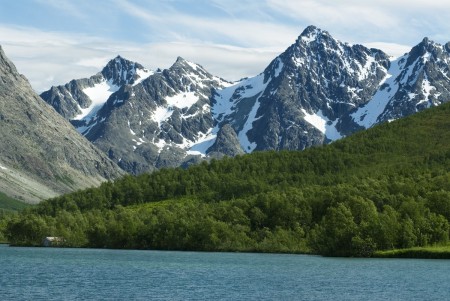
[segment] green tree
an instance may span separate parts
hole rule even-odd
[[[6,235],[9,242],[13,245],[26,245],[37,246],[41,245],[44,238],[48,236],[54,236],[54,230],[50,228],[47,224],[46,220],[42,217],[37,215],[31,214],[23,215],[19,217],[15,218],[8,223],[6,231]]]
[[[357,226],[353,219],[352,211],[343,203],[339,203],[336,207],[330,207],[319,225],[313,230],[311,240],[312,238],[312,247],[320,254],[331,256],[348,256],[353,254],[352,245],[352,239],[357,233]]]

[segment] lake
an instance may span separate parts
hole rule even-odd
[[[450,260],[370,259],[326,258],[316,256],[272,254],[181,252],[89,249],[30,248],[19,248],[0,245],[0,300],[7,300],[366,300],[450,300]]]

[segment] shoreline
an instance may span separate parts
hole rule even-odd
[[[301,255],[318,256],[332,258],[352,258],[357,259],[366,258],[368,259],[372,258],[379,259],[387,258],[396,259],[450,259],[450,245],[437,247],[418,247],[403,249],[399,249],[379,251],[374,252],[370,257],[352,257],[330,256],[324,256],[319,254],[305,253],[273,252],[229,251],[215,251],[207,250],[209,251],[195,250],[175,250],[143,249],[112,248],[71,247],[65,246],[51,246],[47,247],[43,246],[11,245],[8,243],[0,243],[1,246],[25,248],[48,248],[53,249],[57,248],[68,249],[88,249],[111,250],[125,250],[148,251],[164,251],[187,252],[225,253],[238,253],[261,254],[282,254]]]
[[[437,246],[421,247],[417,247],[402,249],[398,249],[383,251],[377,251],[371,256],[374,258],[399,258],[422,259],[450,259],[450,245],[445,246]]]

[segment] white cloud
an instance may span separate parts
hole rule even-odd
[[[140,63],[150,69],[169,68],[178,55],[202,65],[211,73],[229,80],[235,80],[247,76],[251,76],[263,71],[273,58],[283,51],[283,48],[244,48],[206,43],[169,42],[138,45],[133,43],[107,40],[83,35],[72,35],[65,33],[45,32],[30,28],[16,27],[10,27],[0,24],[0,43],[4,49],[6,54],[13,62],[19,71],[27,77],[35,90],[39,93],[48,89],[53,85],[62,85],[73,79],[88,77],[97,73],[105,66],[108,61],[118,55]]]

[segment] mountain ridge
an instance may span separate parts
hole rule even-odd
[[[357,44],[353,45],[336,40],[328,32],[311,25],[304,29],[295,42],[273,60],[260,74],[231,83],[212,75],[202,67],[178,57],[170,68],[151,74],[136,85],[125,83],[112,92],[102,108],[91,119],[90,126],[82,128],[81,132],[127,172],[137,174],[163,167],[171,167],[189,164],[206,158],[265,150],[302,150],[309,147],[328,143],[380,123],[404,117],[426,108],[440,104],[450,99],[450,94],[446,87],[450,85],[448,70],[450,66],[450,43],[442,46],[425,38],[408,53],[394,61],[383,51]],[[219,134],[221,132],[221,148],[213,147]],[[42,94],[43,99],[50,103],[48,95]],[[72,119],[73,124],[78,127],[83,125]],[[237,147],[233,136],[237,137],[240,145]],[[226,136],[220,128],[226,125]]]

